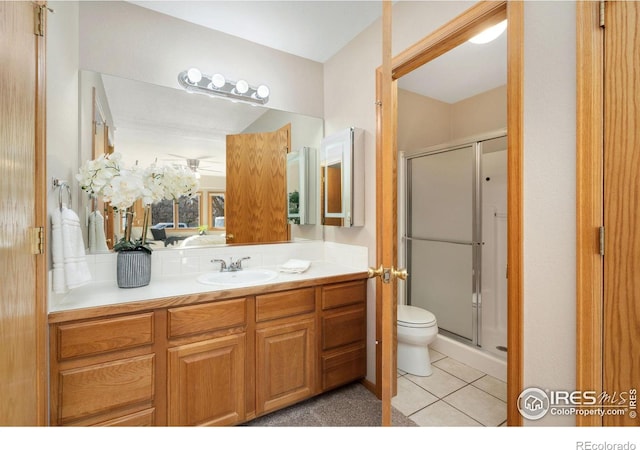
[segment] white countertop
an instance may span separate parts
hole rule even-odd
[[[219,291],[228,291],[249,287],[265,286],[275,284],[308,280],[336,276],[363,273],[366,269],[347,266],[321,261],[312,261],[311,265],[305,272],[297,274],[278,272],[278,276],[269,282],[249,285],[241,285],[234,287],[227,285],[209,285],[198,282],[197,277],[203,273],[197,273],[186,275],[166,276],[159,279],[152,279],[148,286],[137,288],[124,289],[118,287],[115,279],[111,282],[96,282],[74,289],[66,294],[50,296],[49,312],[52,313],[77,309],[97,307],[162,298],[196,294]],[[258,269],[265,269],[278,270],[276,266],[265,266]]]

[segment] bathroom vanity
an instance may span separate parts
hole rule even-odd
[[[119,426],[149,425],[170,426],[239,424],[364,377],[366,372],[366,272],[317,270],[316,276],[284,276],[266,284],[232,288],[198,287],[177,295],[168,290],[163,297],[151,288],[145,292],[156,297],[134,300],[129,298],[134,290],[108,292],[93,290],[97,297],[111,298],[109,303],[88,300],[87,307],[82,306],[82,295],[91,296],[90,289],[75,294],[68,307],[58,307],[49,314],[50,340],[50,425],[86,426],[90,425]],[[181,283],[191,286],[192,280],[182,278],[172,284],[177,292]],[[126,301],[120,302],[115,296],[122,295]]]

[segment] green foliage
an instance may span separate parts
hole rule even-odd
[[[150,254],[152,253],[151,247],[147,244],[142,242],[142,238],[134,241],[125,240],[127,239],[123,238],[114,246],[114,251],[118,252],[131,251],[143,251]]]

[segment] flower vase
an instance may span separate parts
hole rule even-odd
[[[133,288],[145,286],[150,283],[151,271],[151,254],[145,251],[138,250],[132,251],[122,251],[117,253],[117,283],[119,288]]]

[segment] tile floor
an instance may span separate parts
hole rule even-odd
[[[430,377],[421,377],[398,371],[398,395],[391,400],[393,406],[420,426],[506,426],[506,383],[433,350],[430,351],[433,373]]]

